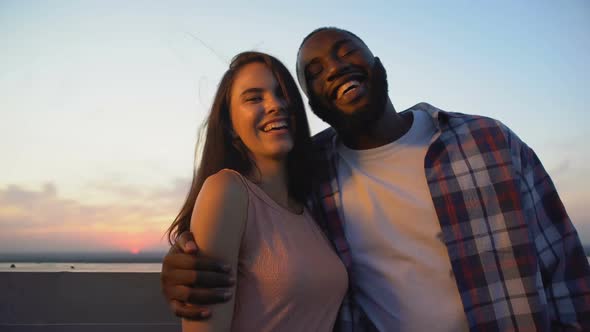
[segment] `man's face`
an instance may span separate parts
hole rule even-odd
[[[387,98],[387,88],[385,72],[379,61],[370,51],[362,41],[345,31],[329,29],[316,33],[303,44],[298,55],[298,78],[302,88],[309,98],[310,104],[315,114],[338,130],[354,130],[370,126],[383,112]]]

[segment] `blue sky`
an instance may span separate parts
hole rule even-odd
[[[468,1],[416,1],[412,2],[380,1],[345,2],[341,1],[253,2],[223,1],[0,1],[0,7],[0,155],[0,251],[138,249],[163,248],[161,236],[178,210],[186,192],[192,168],[197,131],[207,113],[215,88],[231,57],[241,51],[255,49],[276,55],[294,73],[296,51],[303,37],[318,26],[339,26],[358,34],[381,59],[388,71],[391,98],[398,111],[424,101],[446,110],[490,116],[503,121],[536,151],[553,179],[566,206],[585,243],[590,243],[590,213],[585,205],[590,201],[590,158],[587,154],[585,125],[590,122],[587,106],[590,102],[590,4],[586,1],[497,1],[492,3]],[[310,114],[312,131],[316,133],[327,126]]]

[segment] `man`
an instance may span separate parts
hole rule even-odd
[[[313,138],[320,162],[318,184],[311,208],[348,270],[351,287],[341,309],[338,326],[340,330],[420,331],[503,330],[536,331],[563,330],[590,330],[590,270],[578,237],[550,179],[533,151],[502,123],[489,118],[446,112],[424,103],[398,114],[388,97],[386,73],[380,62],[360,38],[350,32],[335,28],[321,28],[309,34],[302,43],[297,57],[297,76],[315,114],[333,126]],[[204,305],[232,296],[221,292],[231,282],[212,261],[180,252],[197,252],[189,234],[177,243],[164,260],[161,285],[177,316],[197,318],[208,316],[204,308],[185,304]]]

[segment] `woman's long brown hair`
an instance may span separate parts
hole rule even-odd
[[[277,59],[270,55],[258,52],[243,52],[233,58],[228,69],[223,76],[218,87],[209,116],[204,125],[206,129],[201,157],[198,168],[193,173],[192,183],[186,199],[180,211],[172,224],[167,231],[168,240],[172,244],[180,234],[190,229],[190,222],[196,199],[206,179],[210,176],[225,168],[232,169],[245,175],[250,173],[257,167],[250,157],[246,146],[238,139],[233,138],[231,132],[230,109],[231,89],[237,72],[246,65],[252,63],[262,63],[270,69],[280,86],[287,103],[289,112],[294,112],[295,124],[294,146],[287,156],[288,188],[290,197],[303,204],[309,193],[311,184],[309,158],[311,146],[310,131],[302,99],[294,79],[285,66]]]

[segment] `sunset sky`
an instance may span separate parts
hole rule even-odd
[[[321,26],[337,26],[353,31],[363,39],[388,69],[391,99],[398,111],[423,101],[449,111],[486,115],[503,121],[536,151],[552,177],[583,242],[590,245],[590,157],[585,126],[590,123],[590,1],[503,1],[485,2],[463,1],[328,1],[265,1],[0,1],[0,11],[0,252],[124,250],[131,252],[166,248],[162,235],[180,208],[190,182],[197,131],[208,111],[217,84],[231,57],[241,51],[254,49],[278,56],[294,74],[296,51],[304,35]],[[316,133],[327,126],[309,112],[312,131]]]

